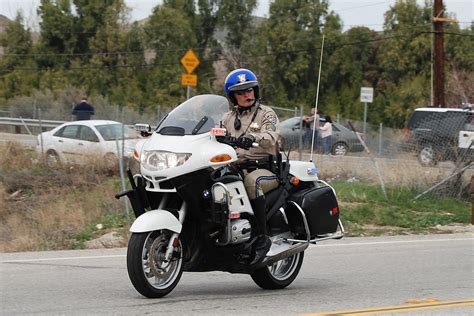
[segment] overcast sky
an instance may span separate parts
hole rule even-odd
[[[339,14],[344,24],[344,30],[357,25],[363,25],[375,30],[382,30],[383,16],[390,6],[394,4],[396,0],[330,0],[330,9]],[[38,21],[36,10],[40,0],[0,0],[0,14],[4,15],[11,19],[15,17],[17,10],[21,9],[30,27],[36,30]],[[443,0],[448,12],[454,13],[462,28],[468,27],[474,20],[474,0]],[[124,0],[132,10],[132,20],[140,20],[150,15],[152,8],[162,1],[159,0]],[[257,0],[259,5],[254,15],[263,16],[268,15],[269,0]],[[418,0],[419,3],[424,3],[424,0]]]

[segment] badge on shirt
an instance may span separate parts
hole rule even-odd
[[[260,127],[257,122],[253,122],[249,127],[250,131],[257,132],[261,131],[260,130]]]

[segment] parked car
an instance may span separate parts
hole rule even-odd
[[[416,153],[419,161],[422,165],[429,166],[435,165],[441,161],[455,161],[466,156],[460,148],[459,145],[461,140],[459,135],[465,135],[460,132],[465,130],[466,126],[472,122],[473,118],[473,110],[470,108],[461,109],[457,108],[417,108],[410,116],[407,126],[404,130],[406,141],[405,148]]]
[[[472,122],[466,124],[464,128],[459,133],[459,140],[458,144],[459,150],[459,154],[460,158],[466,161],[471,161],[472,163],[474,156],[474,121],[470,121]]]
[[[45,154],[47,165],[53,165],[59,163],[83,163],[88,161],[88,159],[97,157],[104,158],[106,162],[117,162],[117,144],[116,139],[119,139],[119,148],[121,148],[122,140],[122,127],[124,136],[124,157],[132,157],[135,144],[139,140],[135,130],[116,121],[102,120],[85,120],[65,123],[51,130],[38,135],[36,150],[39,154]]]
[[[359,140],[356,134],[351,130],[338,123],[332,123],[333,130],[331,152],[334,155],[345,155],[349,152],[360,152],[364,150],[362,143]],[[283,149],[287,149],[291,148],[296,149],[298,148],[300,134],[304,135],[307,129],[303,127],[303,132],[300,128],[300,123],[303,118],[298,116],[283,121],[279,123],[280,134],[283,139]],[[325,120],[320,118],[320,127],[324,124]],[[309,148],[311,144],[303,144],[305,149]],[[358,133],[363,137],[365,136],[362,133]]]

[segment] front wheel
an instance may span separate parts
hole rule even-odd
[[[301,252],[279,261],[278,261],[271,265],[255,270],[251,275],[252,278],[257,285],[264,289],[281,289],[286,287],[294,281],[298,274],[300,270],[303,260],[304,256],[304,252]]]
[[[172,256],[170,261],[164,260],[169,241],[173,233],[166,230],[161,230],[144,233],[133,233],[130,239],[127,252],[127,268],[130,280],[137,291],[144,296],[150,298],[159,298],[165,296],[173,290],[179,281],[183,271],[183,248],[180,240],[174,247]]]

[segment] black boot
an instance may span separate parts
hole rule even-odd
[[[261,196],[251,201],[251,203],[257,223],[256,231],[257,239],[255,242],[253,247],[254,257],[250,264],[253,265],[257,264],[263,261],[272,244],[270,239],[267,235],[266,222],[265,199],[264,196]]]
[[[254,257],[252,261],[251,260],[250,265],[255,265],[261,263],[265,258],[268,251],[270,250],[272,243],[269,237],[265,235],[260,235],[256,241],[255,241],[253,249],[254,253]]]

